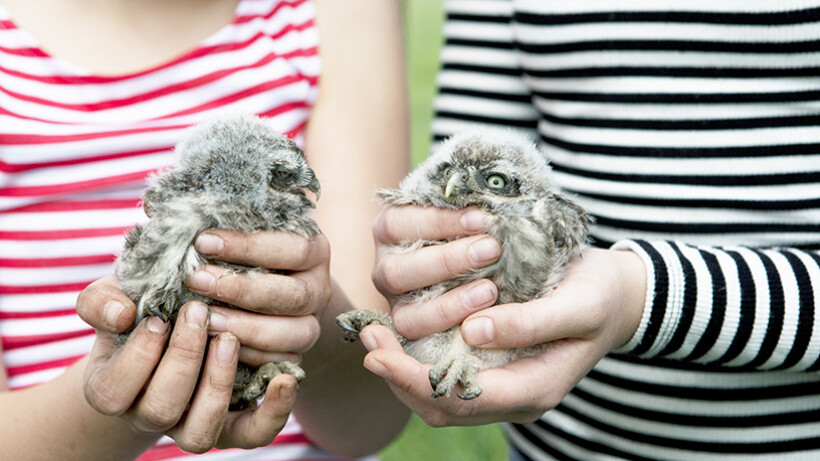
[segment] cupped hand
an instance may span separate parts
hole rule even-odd
[[[462,325],[462,334],[466,342],[477,347],[498,348],[522,347],[545,343],[550,343],[538,356],[515,361],[502,368],[484,370],[477,375],[484,392],[474,400],[462,400],[455,397],[432,399],[428,375],[430,365],[422,364],[406,354],[390,331],[381,326],[368,326],[361,334],[362,343],[371,351],[365,359],[365,367],[386,380],[397,397],[432,426],[473,425],[504,421],[513,422],[530,422],[556,406],[577,383],[605,355],[628,342],[636,332],[642,316],[645,294],[645,268],[639,257],[631,252],[588,249],[570,262],[567,275],[554,291],[541,298],[525,303],[494,306],[468,316]]]
[[[136,314],[136,307],[117,287],[115,277],[108,277],[93,283],[81,293],[76,307],[80,316],[97,330],[97,335],[86,371],[84,390],[89,403],[102,414],[123,416],[137,431],[169,435],[186,451],[200,453],[214,447],[252,448],[269,444],[282,429],[295,402],[297,383],[291,375],[279,375],[269,384],[264,401],[257,409],[238,412],[227,412],[238,360],[254,366],[269,361],[301,361],[301,354],[313,346],[319,336],[318,316],[322,313],[330,292],[328,269],[329,252],[326,240],[321,236],[311,240],[275,232],[261,232],[245,235],[233,232],[208,230],[204,234],[218,239],[199,238],[196,246],[210,259],[278,270],[276,274],[263,273],[223,275],[223,268],[207,265],[202,272],[213,275],[215,284],[197,292],[242,309],[212,306],[193,301],[183,306],[172,332],[168,324],[155,317],[145,319],[133,330],[124,346],[118,347],[117,336],[132,327]]]

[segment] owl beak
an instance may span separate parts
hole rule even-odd
[[[463,170],[455,170],[451,175],[446,185],[445,190],[445,197],[449,197],[457,195],[459,190],[466,190],[467,186],[465,182],[467,178],[467,173]]]
[[[311,169],[310,171],[311,177],[310,181],[306,187],[309,190],[315,194],[317,202],[320,198],[321,194],[321,187],[319,182],[314,173]]]

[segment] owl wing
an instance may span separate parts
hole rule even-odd
[[[533,210],[533,218],[540,222],[545,232],[552,236],[557,248],[561,248],[569,254],[573,254],[581,250],[583,246],[587,241],[590,222],[591,220],[586,210],[561,194],[552,193],[539,199],[536,203]]]

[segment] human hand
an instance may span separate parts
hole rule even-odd
[[[486,226],[486,214],[478,208],[455,210],[410,206],[384,208],[373,225],[373,233],[376,249],[376,256],[372,274],[373,281],[377,288],[390,302],[394,324],[400,333],[411,340],[445,330],[459,323],[470,314],[494,304],[497,297],[497,289],[491,281],[484,279],[476,280],[456,288],[428,302],[409,305],[401,301],[401,294],[447,280],[475,269],[489,265],[500,257],[501,247],[496,240],[483,233]],[[453,240],[443,244],[423,247],[411,252],[397,252],[393,248],[403,242],[421,240]]]
[[[480,397],[472,400],[452,398],[431,399],[428,375],[431,366],[422,364],[405,354],[392,333],[384,327],[370,326],[362,330],[361,339],[370,352],[365,359],[365,367],[386,380],[397,397],[431,426],[472,425],[504,421],[529,423],[556,406],[577,383],[603,356],[626,343],[634,335],[642,316],[645,293],[645,268],[639,257],[631,252],[589,249],[571,261],[567,274],[555,291],[539,299],[526,303],[495,306],[467,316],[462,326],[462,334],[466,342],[476,347],[499,348],[512,348],[551,343],[538,356],[515,361],[502,368],[484,370],[477,375],[484,391]],[[448,324],[441,314],[439,319],[428,320],[428,324]]]
[[[186,451],[203,452],[215,446],[249,448],[269,444],[284,425],[295,401],[296,383],[291,375],[280,375],[270,383],[263,404],[256,411],[227,412],[238,359],[253,366],[270,361],[300,361],[302,353],[312,346],[319,334],[318,322],[313,314],[321,312],[327,275],[327,241],[300,243],[290,235],[261,232],[247,236],[227,232],[213,258],[249,265],[291,270],[291,276],[272,274],[246,274],[223,278],[209,288],[224,302],[251,310],[266,312],[280,310],[293,315],[280,316],[262,315],[238,309],[211,306],[209,323],[207,306],[194,302],[184,305],[172,333],[158,318],[145,319],[130,335],[125,346],[116,347],[117,334],[127,330],[134,322],[136,307],[116,286],[113,276],[93,283],[79,296],[77,309],[83,319],[97,329],[97,337],[86,372],[85,393],[90,404],[103,414],[120,415],[140,432],[167,433]],[[269,257],[260,248],[278,243],[279,251]],[[263,290],[274,299],[273,303],[258,294]],[[208,341],[208,332],[218,334]],[[205,272],[212,271],[216,266],[207,266]],[[200,291],[207,296],[210,290]]]

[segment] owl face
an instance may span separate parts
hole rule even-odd
[[[308,165],[304,154],[292,141],[288,140],[289,148],[278,151],[270,151],[270,162],[267,168],[268,179],[267,186],[276,191],[302,194],[302,188],[307,189],[314,193],[318,199],[321,193],[320,185],[314,171]]]
[[[473,159],[456,159],[451,162],[443,162],[434,169],[429,179],[431,183],[437,186],[443,200],[448,201],[457,207],[465,206],[472,203],[478,203],[484,201],[502,200],[506,198],[518,197],[520,192],[518,179],[514,172],[504,166],[506,162],[484,162],[479,158]]]
[[[309,167],[303,152],[293,141],[273,130],[266,120],[248,115],[238,115],[207,122],[194,127],[177,147],[180,163],[155,179],[155,185],[145,194],[143,202],[149,215],[152,203],[160,203],[176,196],[190,194],[207,194],[224,203],[233,203],[237,201],[264,203],[282,198],[284,193],[295,195],[308,206],[314,205],[305,196],[304,188],[312,191],[318,200],[320,193],[319,183],[313,170]]]
[[[549,170],[546,160],[533,144],[521,136],[506,131],[500,132],[488,132],[461,134],[454,136],[442,144],[402,185],[403,190],[412,190],[425,196],[433,205],[455,208],[477,205],[492,209],[528,198],[536,199],[551,192],[548,178]]]

